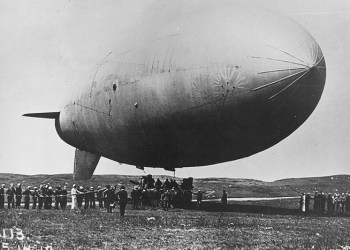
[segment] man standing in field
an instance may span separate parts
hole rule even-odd
[[[111,185],[106,185],[106,191],[105,189],[103,193],[104,197],[104,204],[107,210],[107,213],[111,213],[112,212],[112,208],[111,206],[114,201],[114,193],[110,186]]]
[[[25,209],[29,209],[30,198],[31,194],[30,187],[29,185],[26,190],[23,192],[24,198],[24,207]]]
[[[61,188],[59,185],[54,192],[55,200],[55,209],[57,209],[58,211],[59,207],[59,206],[61,202],[61,195],[62,193]]]
[[[5,194],[5,188],[4,190],[5,184],[2,184],[0,190],[0,209],[4,209],[4,201],[5,199],[4,200]]]
[[[38,209],[40,209],[41,210],[43,206],[45,199],[46,190],[44,185],[40,185],[39,188],[38,195],[39,193],[38,202]]]
[[[97,189],[97,200],[99,204],[99,208],[103,208],[104,207],[103,202],[103,192],[104,190],[100,187],[102,186],[98,186]]]
[[[94,209],[95,207],[95,192],[93,187],[91,185],[90,190],[88,194],[89,196],[89,207]]]
[[[120,214],[123,218],[124,216],[127,203],[127,198],[128,196],[127,191],[126,191],[124,186],[121,186],[121,190],[118,193],[118,197],[120,208]]]
[[[67,197],[68,195],[67,186],[64,186],[61,192],[61,198],[60,203],[61,209],[65,209],[67,204]]]
[[[300,210],[301,214],[304,214],[306,210],[305,211],[306,197],[304,193],[301,193],[300,200]]]
[[[15,207],[14,204],[14,200],[15,190],[13,186],[13,183],[11,183],[9,188],[8,188],[6,192],[8,203],[8,209],[10,209],[11,208],[11,204],[13,209]]]
[[[76,199],[77,191],[76,186],[74,183],[73,186],[71,190],[71,195],[72,199],[71,204],[71,208],[72,210],[75,209],[76,205]]]
[[[223,190],[223,192],[221,200],[222,204],[226,205],[227,203],[227,195],[226,190]]]
[[[32,205],[32,209],[36,209],[36,207],[39,195],[38,188],[36,187],[34,187],[34,191],[32,193],[33,202]]]
[[[17,187],[15,190],[16,204],[16,208],[19,209],[21,204],[22,192],[21,184],[19,183],[18,182]]]
[[[138,192],[137,187],[134,187],[132,191],[131,190],[131,195],[133,207],[133,209],[138,209]]]
[[[202,206],[202,204],[203,195],[201,191],[202,190],[198,190],[196,200],[197,198],[197,205],[200,210]]]
[[[307,193],[305,197],[305,213],[308,214],[309,212],[310,201],[311,199],[310,193]]]

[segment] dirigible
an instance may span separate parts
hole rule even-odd
[[[83,76],[78,89],[72,93],[59,112],[29,113],[24,116],[54,119],[57,132],[63,141],[76,148],[74,164],[74,175],[76,179],[90,179],[101,157],[142,168],[147,167],[173,170],[177,168],[205,166],[244,158],[262,151],[276,144],[291,134],[307,120],[319,102],[325,85],[326,69],[325,60],[320,47],[307,30],[287,16],[265,10],[237,6],[233,8],[202,8],[167,18],[151,23],[154,33],[141,32],[146,28],[141,26],[131,31],[135,36],[134,42],[123,44],[124,50],[114,51],[92,71]],[[120,37],[124,34],[113,34]]]

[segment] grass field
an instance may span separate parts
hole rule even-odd
[[[317,217],[313,215],[303,217],[297,214],[295,209],[288,208],[289,204],[260,204],[238,204],[232,203],[225,209],[231,212],[222,212],[221,204],[205,203],[202,209],[214,211],[172,209],[168,211],[156,210],[132,210],[128,204],[125,218],[121,218],[118,213],[109,214],[100,209],[70,211],[54,210],[0,210],[0,232],[15,227],[20,228],[25,236],[30,238],[29,242],[32,246],[36,242],[40,245],[52,244],[52,249],[346,249],[346,246],[350,246],[350,217]],[[270,214],[260,213],[244,213],[238,211],[248,206],[263,208],[267,207],[285,210],[285,214],[277,213],[272,209]],[[13,247],[17,243],[8,240]]]
[[[287,199],[285,200],[251,201],[247,202],[238,201],[230,202],[224,209],[220,204],[213,202],[204,202],[200,211],[194,208],[189,210],[173,209],[167,211],[147,209],[143,210],[132,210],[130,205],[127,206],[126,216],[121,219],[118,213],[109,214],[102,210],[97,209],[89,210],[57,210],[0,210],[0,249],[4,249],[3,243],[9,243],[9,249],[18,249],[17,245],[26,241],[16,241],[16,233],[12,239],[8,239],[12,232],[21,229],[27,240],[28,244],[33,247],[36,243],[38,250],[42,246],[52,245],[52,249],[350,249],[350,217],[331,217],[311,215],[301,216],[298,212],[298,199]],[[350,176],[344,175],[333,176],[278,180],[273,182],[264,182],[259,180],[214,178],[200,179],[194,179],[194,188],[203,190],[211,194],[211,198],[220,198],[223,189],[227,189],[229,197],[282,197],[299,196],[286,185],[289,185],[298,190],[312,193],[316,190],[326,192],[347,192],[350,187]],[[38,175],[32,176],[8,174],[0,174],[0,183],[21,183],[25,186],[37,186],[41,183],[49,183],[53,186],[60,185],[66,185],[71,186],[74,182],[71,175],[66,174],[58,175]],[[128,181],[139,179],[134,176],[125,176],[106,175],[94,177],[88,181],[77,182],[78,185],[98,187],[97,185],[113,184],[126,185],[129,195],[133,185]],[[170,177],[164,176],[159,177],[163,180]]]

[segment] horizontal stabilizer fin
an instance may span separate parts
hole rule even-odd
[[[23,114],[23,116],[25,116],[39,118],[51,119],[55,119],[59,118],[59,116],[60,112],[46,112],[44,113],[31,113]]]
[[[99,155],[77,149],[76,149],[75,153],[74,170],[73,178],[76,180],[86,180],[90,179],[93,174],[96,167],[99,161],[101,156]]]

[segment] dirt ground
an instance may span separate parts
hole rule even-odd
[[[332,217],[311,215],[303,216],[297,214],[297,210],[289,208],[290,203],[263,204],[229,204],[229,208],[224,208],[219,204],[204,204],[201,210],[194,209],[190,210],[172,209],[165,211],[158,209],[132,210],[129,204],[125,217],[120,217],[118,212],[110,214],[101,209],[75,210],[7,210],[0,210],[0,239],[3,249],[5,245],[12,249],[22,249],[24,243],[32,249],[49,246],[53,249],[349,249],[350,243],[350,217]],[[24,235],[24,239],[17,239]],[[11,239],[11,228],[13,233]]]

